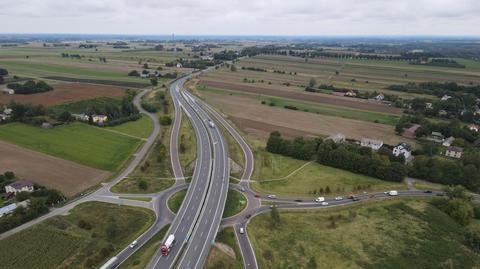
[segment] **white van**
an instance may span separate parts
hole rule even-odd
[[[315,199],[315,202],[324,202],[325,200],[325,198],[323,197],[319,197]]]
[[[240,234],[244,234],[245,232],[243,227],[240,227],[239,232]]]
[[[394,190],[392,190],[388,192],[388,195],[391,196],[398,196],[398,191]]]

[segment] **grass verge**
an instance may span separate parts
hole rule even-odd
[[[171,211],[176,214],[180,208],[183,201],[186,195],[187,191],[187,189],[183,189],[175,193],[169,198],[168,202],[168,206]]]
[[[224,218],[233,216],[241,212],[247,205],[247,200],[245,196],[241,193],[237,191],[230,189],[228,191],[226,203],[222,218],[223,217]]]
[[[239,269],[243,268],[242,258],[241,253],[237,245],[233,229],[232,227],[228,227],[219,231],[216,238],[216,245],[213,247],[211,249],[204,268],[207,269]],[[223,244],[222,248],[226,248],[232,251],[231,253],[227,254],[218,247],[218,244]]]

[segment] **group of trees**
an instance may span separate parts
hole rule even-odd
[[[8,74],[8,73],[7,69],[3,68],[0,68],[0,84],[3,84],[4,82],[4,76],[7,76]]]
[[[266,150],[270,152],[284,155],[303,160],[310,160],[315,159],[322,164],[386,180],[393,181],[401,181],[406,176],[408,171],[405,165],[401,162],[389,156],[375,152],[368,148],[356,145],[336,144],[332,140],[323,141],[319,138],[311,139],[298,138],[291,140],[282,138],[279,132],[272,132],[267,142]]]
[[[462,64],[460,64],[456,61],[451,59],[441,58],[432,58],[431,60],[424,63],[423,62],[419,60],[415,62],[411,62],[410,64],[424,65],[433,66],[447,67],[460,68],[465,68],[466,66]]]
[[[440,97],[446,94],[451,95],[457,93],[466,94],[473,94],[480,98],[480,85],[460,85],[454,82],[447,82],[443,83],[437,82],[428,82],[416,83],[411,82],[401,85],[390,85],[387,89],[394,91],[408,92],[411,93],[427,94],[434,95]]]
[[[9,88],[15,90],[15,94],[32,94],[44,92],[53,90],[53,87],[52,87],[45,82],[44,81],[40,81],[36,82],[32,80],[29,80],[23,84],[17,83],[11,83],[6,86]]]
[[[8,106],[12,111],[10,121],[17,121],[32,124],[40,124],[45,121],[40,117],[46,115],[46,110],[44,106],[40,105],[24,104],[13,101],[11,101]]]

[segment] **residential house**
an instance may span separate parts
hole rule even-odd
[[[363,147],[368,147],[372,149],[373,150],[377,150],[381,148],[383,144],[383,141],[381,140],[372,139],[366,138],[362,138],[360,144]]]
[[[345,96],[352,97],[356,97],[356,93],[353,91],[349,91],[345,93]]]
[[[415,137],[416,130],[422,126],[418,124],[413,124],[411,127],[404,129],[403,136],[409,138],[414,139]]]
[[[392,152],[394,156],[399,157],[397,156],[403,155],[405,158],[406,161],[412,157],[412,149],[410,145],[406,143],[403,142],[401,143],[395,147],[394,147]]]
[[[7,193],[11,193],[15,194],[18,192],[26,191],[29,192],[33,192],[34,190],[34,184],[31,182],[27,180],[23,179],[23,180],[16,181],[6,186],[5,187],[5,192]]]
[[[452,146],[448,147],[445,153],[445,156],[453,158],[460,159],[462,156],[463,152],[463,148],[459,147]]]
[[[443,95],[445,96],[442,96],[441,101],[446,101],[450,99],[451,98],[453,97],[448,95]]]
[[[433,104],[428,102],[426,103],[425,104],[425,108],[428,109],[433,109]]]
[[[142,78],[148,78],[149,77],[149,73],[141,73],[140,76]]]
[[[72,117],[76,120],[81,121],[85,121],[85,122],[89,121],[89,116],[83,113],[81,114],[72,114]]]
[[[375,100],[379,101],[383,101],[385,97],[383,93],[381,93],[374,97]]]
[[[439,132],[432,132],[431,135],[426,138],[427,140],[432,141],[438,143],[443,143],[443,142],[445,139],[443,135]]]
[[[6,89],[1,89],[0,91],[4,94],[12,95],[16,93],[15,92],[13,89],[5,88]]]
[[[13,111],[13,109],[9,108],[5,108],[3,112],[3,113],[7,115],[11,115]]]
[[[443,146],[450,147],[453,142],[454,142],[455,138],[451,136],[447,138],[447,140],[446,138],[442,144]]]
[[[92,122],[98,124],[103,124],[104,122],[108,121],[108,117],[105,115],[92,115]]]
[[[346,139],[345,135],[341,134],[342,133],[337,133],[337,134],[329,136],[328,138],[327,136],[327,140],[331,140],[336,143],[343,143],[347,140]]]
[[[181,63],[177,63],[176,66],[176,68],[182,68],[182,64]]]
[[[45,129],[49,129],[53,127],[52,124],[51,124],[47,122],[43,122],[41,126],[41,128]]]
[[[478,132],[480,128],[480,126],[475,124],[470,124],[466,127],[470,130],[473,131]]]

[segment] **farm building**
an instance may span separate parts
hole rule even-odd
[[[462,156],[463,152],[463,148],[459,147],[452,146],[448,147],[445,153],[445,156],[453,158],[460,159]]]
[[[108,121],[108,117],[105,115],[92,115],[92,121],[93,123],[102,124],[107,121]]]
[[[15,194],[18,192],[26,191],[29,192],[33,192],[34,190],[34,184],[31,182],[27,180],[18,180],[20,181],[16,181],[6,186],[5,187],[5,192],[7,193],[11,193]]]
[[[1,208],[0,209],[0,217],[4,217],[3,216],[12,212],[17,208],[20,206],[25,208],[28,207],[30,201],[28,200],[23,201],[18,203],[15,203],[5,206]]]
[[[397,157],[401,155],[405,156],[405,160],[409,159],[411,157],[412,149],[410,145],[406,143],[403,142],[393,148],[393,155]]]
[[[452,146],[450,145],[454,142],[455,138],[451,136],[446,139],[445,140],[442,144],[442,145],[447,147]]]
[[[443,143],[443,142],[445,139],[442,133],[438,132],[432,132],[431,135],[426,138],[427,140],[432,141],[438,143]]]
[[[361,141],[360,145],[363,147],[368,147],[372,149],[373,150],[377,150],[381,148],[383,144],[383,141],[379,140],[366,138],[362,138]]]
[[[335,143],[343,143],[347,140],[346,139],[345,135],[344,135],[340,133],[334,135],[332,135],[326,138],[330,140],[331,140]]]

